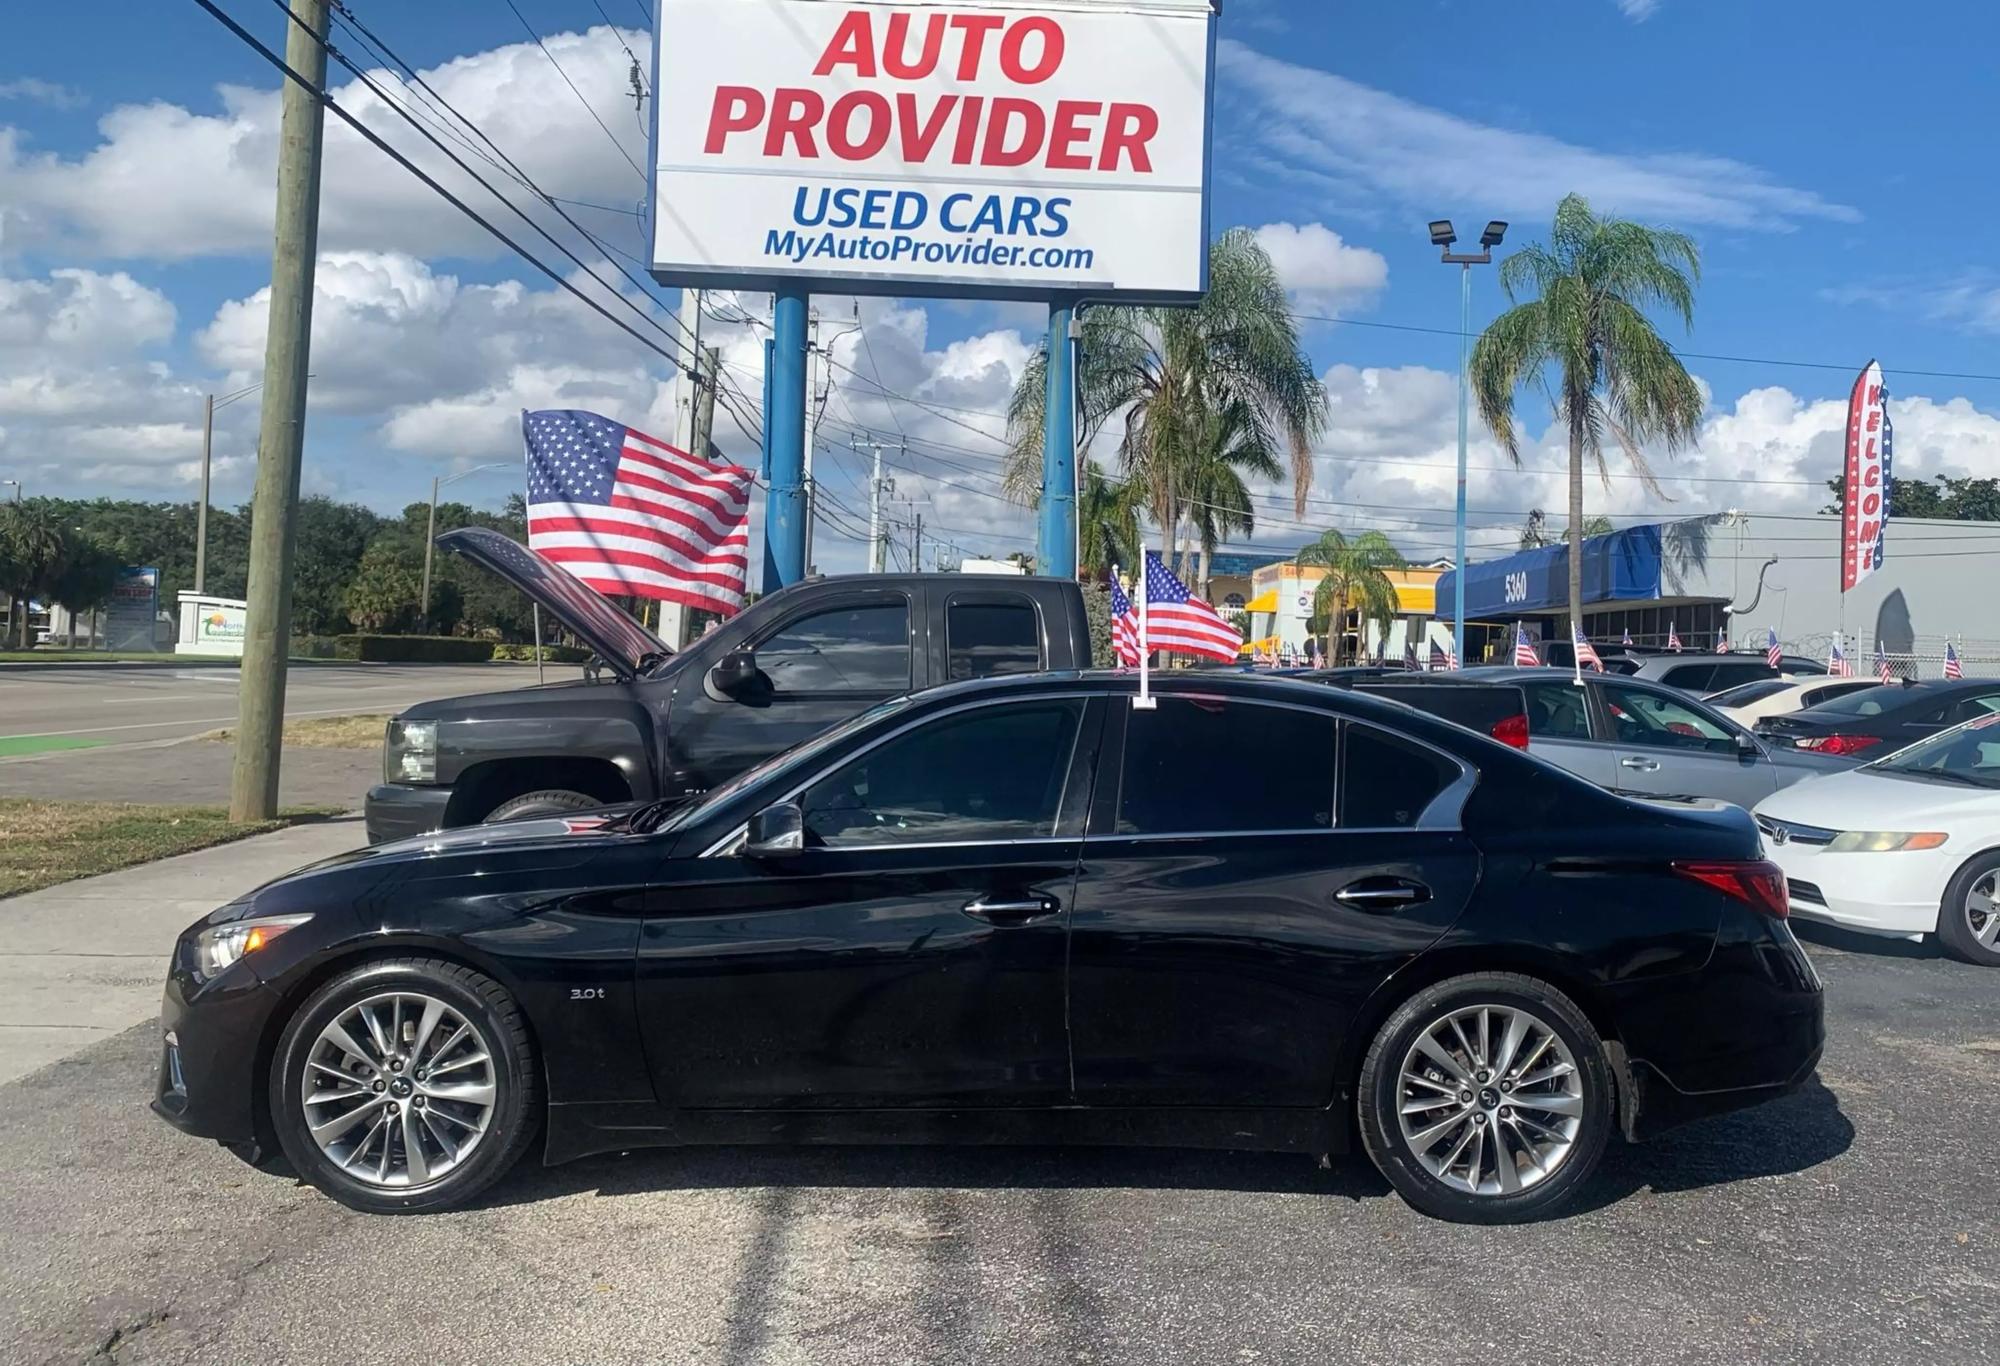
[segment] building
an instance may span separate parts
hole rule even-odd
[[[1253,571],[1254,594],[1245,606],[1250,619],[1246,647],[1280,654],[1287,647],[1302,654],[1312,638],[1310,623],[1317,591],[1327,571],[1319,566],[1299,566],[1289,558],[1278,558]],[[1436,612],[1437,584],[1449,562],[1384,571],[1397,592],[1397,611],[1385,634],[1372,623],[1347,622],[1340,632],[1342,643],[1337,657],[1344,660],[1379,655],[1399,660],[1410,647],[1422,655],[1427,651]],[[1449,642],[1448,622],[1443,635],[1437,637],[1441,644]]]
[[[1917,676],[1937,676],[1948,637],[1968,661],[1987,664],[1982,673],[2000,670],[2000,523],[1892,519],[1887,528],[1883,566],[1849,593],[1840,593],[1840,519],[1834,514],[1778,516],[1733,513],[1637,526],[1585,540],[1583,547],[1583,629],[1594,642],[1665,645],[1670,631],[1690,650],[1764,645],[1774,632],[1786,652],[1825,658],[1837,631],[1864,669],[1878,647]],[[1558,544],[1474,563],[1466,567],[1467,663],[1497,656],[1517,620],[1533,638],[1566,639],[1569,547]],[[1436,584],[1437,601],[1451,603],[1457,576],[1447,571]]]

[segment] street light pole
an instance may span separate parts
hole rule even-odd
[[[211,393],[205,396],[203,445],[200,478],[200,501],[198,506],[193,590],[198,596],[205,591],[205,565],[210,493],[214,415],[216,404],[215,396]]]
[[[1453,253],[1450,249],[1457,238],[1450,220],[1435,220],[1429,224],[1430,241],[1441,248],[1441,261],[1461,267],[1461,349],[1457,389],[1457,468],[1456,473],[1453,636],[1455,657],[1463,668],[1468,662],[1464,639],[1467,517],[1469,348],[1470,336],[1471,265],[1491,263],[1491,249],[1502,241],[1507,224],[1498,220],[1490,221],[1481,235],[1479,253]]]

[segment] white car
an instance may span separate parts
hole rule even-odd
[[[1753,728],[1757,721],[1766,717],[1792,713],[1842,696],[1879,685],[1876,677],[1859,678],[1785,674],[1775,678],[1755,680],[1707,696],[1704,700],[1747,729]]]
[[[2000,966],[2000,713],[1980,717],[1854,769],[1804,781],[1777,792],[1754,808],[1767,856],[1781,866],[1788,878],[1792,914],[1865,932],[1918,939],[1935,932],[1951,955],[1984,966]]]

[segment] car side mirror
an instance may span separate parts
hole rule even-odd
[[[1738,731],[1734,733],[1735,748],[1738,754],[1745,758],[1755,757],[1761,755],[1762,749],[1758,741],[1750,734]]]
[[[749,819],[741,853],[748,858],[784,858],[797,855],[805,849],[803,811],[797,802],[781,802],[759,811]]]
[[[721,696],[736,698],[748,693],[762,676],[753,649],[741,648],[729,652],[709,670],[708,679],[711,688]]]

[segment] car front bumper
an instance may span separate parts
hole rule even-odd
[[[453,791],[449,787],[384,783],[371,788],[364,802],[365,830],[370,844],[382,843],[425,834],[444,828],[445,815]]]
[[[1765,836],[1764,854],[1783,869],[1788,881],[1792,914],[1800,918],[1884,936],[1914,937],[1936,932],[1941,900],[1960,852],[1948,850],[1907,852],[1829,853],[1824,847],[1793,840],[1780,844]]]
[[[241,965],[208,982],[198,979],[188,965],[185,944],[177,950],[164,993],[161,1014],[161,1045],[152,1111],[183,1132],[233,1145],[258,1143],[263,1104],[262,1047],[277,995]]]

